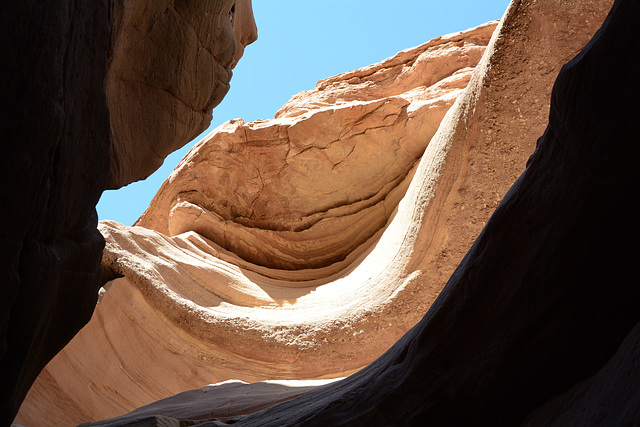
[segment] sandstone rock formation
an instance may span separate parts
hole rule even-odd
[[[110,165],[118,170],[115,186],[124,185],[149,173],[149,166],[137,160],[129,161],[130,153],[145,152],[155,168],[161,156],[183,144],[198,131],[213,107],[225,94],[230,73],[224,69],[221,84],[213,87],[206,100],[196,100],[190,106],[198,109],[198,119],[179,126],[166,123],[172,129],[162,141],[162,147],[153,147],[147,129],[156,128],[159,111],[171,111],[173,119],[184,119],[176,112],[177,102],[163,98],[162,91],[186,101],[193,91],[166,79],[193,65],[205,65],[209,57],[194,51],[212,50],[226,68],[232,67],[255,36],[250,0],[212,2],[215,16],[200,17],[202,1],[182,2],[174,8],[158,9],[159,2],[59,1],[51,8],[36,1],[4,1],[0,15],[0,53],[4,61],[0,71],[1,128],[4,142],[0,159],[0,199],[2,226],[0,232],[2,283],[0,297],[0,425],[11,423],[33,381],[44,366],[90,318],[97,300],[101,272],[100,261],[104,240],[97,230],[96,204],[103,190],[109,186]],[[169,31],[172,38],[171,50],[165,45],[160,49],[169,55],[179,50],[176,40],[193,48],[180,53],[181,62],[175,57],[162,57],[150,47]],[[216,78],[212,73],[182,81],[188,84]],[[200,22],[213,22],[213,28],[194,30]],[[149,34],[138,34],[134,28],[149,28]],[[126,132],[132,125],[139,128],[137,132]],[[198,34],[199,44],[193,46],[194,36]],[[118,134],[113,145],[111,131]],[[154,10],[164,19],[155,20]],[[135,49],[145,45],[144,54]]]
[[[107,269],[128,277],[109,282],[92,323],[55,362],[47,368],[25,404],[18,420],[31,426],[44,418],[74,422],[110,417],[181,391],[227,379],[251,381],[348,375],[381,354],[419,318],[419,312],[427,309],[425,301],[412,319],[378,313],[365,332],[353,316],[378,311],[397,289],[378,277],[389,274],[395,266],[379,250],[354,272],[345,271],[370,245],[346,255],[338,243],[316,252],[327,259],[350,256],[335,265],[324,266],[299,250],[304,269],[280,270],[267,263],[250,263],[193,231],[172,237],[151,230],[108,222],[101,226],[110,243],[104,259]],[[291,161],[291,173],[282,177],[272,174],[273,188],[265,191],[266,200],[272,199],[275,206],[260,226],[247,229],[267,241],[280,215],[291,224],[308,222],[310,238],[297,237],[295,230],[280,233],[298,238],[303,249],[313,243],[313,239],[335,240],[345,227],[355,228],[359,243],[376,240],[407,186],[415,165],[447,109],[464,88],[495,27],[494,22],[469,31],[440,38],[400,54],[372,67],[381,85],[374,90],[382,98],[365,101],[345,100],[315,111],[248,125],[237,121],[219,129],[209,142],[195,147],[160,192],[141,221],[167,218],[176,193],[188,188],[206,193],[210,180],[236,201],[241,200],[230,185],[222,189],[223,181],[245,183],[241,191],[253,191],[253,182],[242,175],[253,170],[236,166],[231,177],[220,176],[227,168],[217,157],[234,164],[252,162],[267,179],[274,162],[286,163],[287,136],[323,123],[348,125],[351,129],[335,147],[325,150],[335,157],[342,155],[351,170],[341,172],[350,179],[332,178],[330,182],[306,169],[304,154]],[[422,75],[430,69],[420,59],[427,56],[447,65],[450,74],[428,75],[398,89],[390,83],[400,75],[407,82],[412,71]],[[312,141],[294,139],[294,143],[310,145],[307,156],[318,150],[312,144],[329,144],[333,135],[329,129]],[[363,199],[314,218],[305,213],[349,199]],[[352,72],[323,82],[334,92],[338,85],[356,86]],[[342,180],[347,183],[336,196],[329,190]],[[235,159],[224,150],[237,141]],[[397,231],[386,239],[402,239],[405,231]],[[324,94],[316,89],[308,95],[313,101]],[[385,146],[384,134],[400,143]],[[150,353],[160,356],[151,363],[143,363]],[[287,200],[300,207],[288,214]],[[246,143],[233,138],[255,135]],[[176,300],[174,292],[184,296],[184,304]],[[345,148],[357,144],[362,152]],[[247,370],[247,360],[258,364]],[[387,114],[392,120],[379,125]],[[355,194],[360,181],[363,193]],[[420,135],[408,136],[407,128]],[[130,369],[137,371],[127,382]],[[334,166],[325,160],[322,168]],[[239,204],[231,209],[249,209]],[[370,334],[380,328],[375,340]],[[94,385],[86,392],[86,381]],[[137,342],[134,352],[128,343]],[[187,310],[175,310],[175,303]],[[56,400],[49,398],[55,388]],[[164,283],[177,285],[169,290]],[[271,145],[260,142],[272,138]]]
[[[639,425],[640,413],[637,406],[640,377],[637,365],[640,285],[635,265],[639,255],[640,226],[628,201],[638,197],[640,150],[637,127],[640,110],[631,106],[640,95],[640,56],[629,56],[638,38],[637,20],[640,15],[640,4],[631,0],[616,0],[608,19],[589,45],[561,70],[554,87],[548,125],[525,172],[512,187],[426,317],[379,360],[348,378],[242,419],[237,425],[247,426],[334,425],[516,425],[526,421],[530,425]],[[509,14],[533,8],[530,3],[514,2]]]
[[[628,201],[636,197],[640,183],[637,165],[640,160],[636,126],[640,111],[631,105],[640,95],[640,58],[628,55],[637,38],[640,4],[631,0],[617,0],[604,26],[582,53],[564,67],[555,84],[548,125],[524,174],[514,184],[426,317],[376,362],[351,377],[231,423],[244,426],[335,425],[547,425],[640,425],[638,402],[640,375],[638,368],[640,315],[636,307],[640,291],[635,265],[640,251],[636,243],[640,233],[635,213]],[[507,16],[516,22],[532,5],[515,2]],[[227,425],[223,420],[211,420],[198,426]],[[167,418],[167,426],[178,421]]]
[[[175,2],[169,0],[140,2],[111,0],[111,49],[105,85],[110,111],[112,138],[109,188],[117,188],[147,177],[159,167],[167,155],[181,147],[204,131],[210,125],[212,109],[221,102],[228,91],[233,68],[241,57],[245,46],[256,40],[257,34],[250,0],[223,0],[212,2],[195,1]]]
[[[276,119],[250,123],[234,120],[220,127],[187,155],[162,187],[146,211],[136,224],[172,237],[191,230],[256,266],[285,270],[315,269],[292,277],[302,280],[334,274],[344,268],[347,255],[352,260],[368,247],[362,245],[385,225],[406,190],[416,164],[447,110],[467,84],[473,68],[481,57],[495,27],[495,22],[465,32],[438,38],[418,47],[404,51],[380,63],[321,81],[314,90],[298,94],[276,114]]]
[[[93,321],[47,369],[25,405],[23,417],[52,412],[46,394],[55,388],[58,399],[66,401],[67,414],[124,408],[133,401],[167,396],[172,387],[222,380],[225,374],[250,381],[261,378],[306,378],[343,375],[370,362],[416,322],[429,307],[507,189],[522,169],[545,125],[550,89],[558,69],[586,44],[606,15],[607,5],[586,0],[578,2],[513,2],[463,94],[457,99],[413,171],[405,173],[409,188],[394,212],[374,215],[387,223],[348,254],[332,259],[326,257],[331,245],[317,252],[327,259],[318,261],[313,254],[296,265],[294,255],[286,266],[269,253],[252,252],[250,239],[277,238],[316,213],[313,208],[277,222],[277,212],[289,212],[273,191],[274,209],[261,186],[275,158],[288,159],[277,148],[283,129],[308,122],[320,129],[313,116],[357,104],[356,117],[370,105],[398,111],[396,103],[376,104],[375,98],[356,103],[348,89],[367,87],[376,75],[361,70],[321,83],[316,90],[291,100],[274,121],[277,131],[262,140],[253,137],[268,128],[265,123],[232,123],[218,131],[239,145],[236,149],[256,164],[256,188],[238,188],[240,194],[226,193],[198,178],[199,168],[227,176],[201,146],[188,155],[160,192],[140,222],[160,231],[105,222],[101,227],[108,240],[104,263],[117,278],[108,283]],[[428,324],[433,313],[455,312],[468,304],[464,286],[456,286],[457,301],[448,296],[425,318],[431,338],[407,349],[411,334],[363,372],[274,409],[266,414],[247,418],[246,423],[299,424],[301,420],[329,424],[376,421],[393,424],[418,411],[414,405],[433,390],[425,386],[431,381],[413,370],[424,351],[431,363],[466,363],[482,371],[484,365],[446,351],[431,353],[431,345],[441,349],[466,343],[481,355],[482,340],[467,335],[447,336],[446,331],[464,326],[481,328],[481,321],[459,325],[454,317]],[[459,408],[447,405],[448,393],[439,394],[452,377],[463,399],[473,377],[458,383],[454,374],[439,377],[430,372],[435,384],[445,384],[434,392],[443,409],[455,415]],[[469,311],[483,316],[503,303],[500,291],[482,295],[482,303]],[[242,141],[261,141],[262,163],[242,151]],[[403,88],[413,80],[398,68],[397,80],[407,84],[388,97],[412,102]],[[313,155],[324,144],[317,138],[296,151]],[[220,138],[210,151],[222,156],[233,147]],[[461,406],[473,412],[494,395],[480,396],[477,405],[461,400]],[[523,416],[519,405],[503,412],[505,420]],[[367,402],[383,402],[391,395],[395,399],[371,412]],[[340,207],[373,197],[351,196]],[[342,160],[350,161],[351,146],[342,150]],[[398,132],[393,113],[386,127]],[[295,189],[311,203],[323,203],[305,195],[304,189]],[[420,112],[420,97],[416,109],[406,106],[407,114]],[[506,245],[502,257],[519,251]],[[315,104],[312,109],[300,101],[306,96]],[[340,167],[340,163],[328,156],[325,164]],[[325,215],[316,224],[342,217]],[[193,160],[201,158],[214,163],[212,167]],[[77,384],[93,384],[78,393]],[[111,378],[119,393],[109,392]],[[332,135],[330,129],[310,135]],[[406,371],[388,367],[389,360]],[[299,399],[304,399],[304,409],[295,405]],[[488,385],[496,388],[503,376]],[[344,408],[331,414],[330,406]],[[473,263],[472,273],[482,267]]]

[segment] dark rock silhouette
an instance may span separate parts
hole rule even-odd
[[[0,262],[3,273],[0,297],[0,426],[11,422],[31,384],[45,364],[57,353],[90,318],[97,299],[98,283],[101,272],[100,262],[104,241],[97,229],[95,206],[107,182],[110,136],[108,108],[103,88],[106,67],[109,33],[108,1],[95,1],[89,6],[70,1],[58,1],[54,6],[35,1],[4,1],[0,13],[0,53],[3,63],[0,69],[0,127],[4,141],[0,158],[0,219]]]
[[[104,240],[98,231],[95,207],[103,190],[118,187],[147,176],[162,163],[164,157],[196,136],[211,118],[211,111],[228,91],[231,72],[247,45],[257,38],[250,0],[181,3],[98,1],[82,2],[63,0],[51,5],[29,0],[4,1],[0,13],[0,52],[3,62],[0,72],[0,129],[4,138],[0,161],[0,268],[3,272],[0,302],[0,425],[10,424],[39,372],[89,320],[97,302]],[[218,82],[209,87],[206,101],[194,100],[198,118],[163,139],[163,146],[156,156],[130,162],[127,154],[154,150],[155,138],[113,138],[109,106],[119,112],[139,109],[140,105],[158,111],[179,103],[168,97],[190,99],[196,90],[178,88],[175,94],[167,89],[180,74],[175,70],[188,72],[196,81]],[[144,13],[152,4],[163,19],[153,27],[154,35],[166,36],[168,28],[174,30],[171,48],[162,44],[163,52],[180,53],[182,62],[151,54],[143,61],[131,51],[133,27],[143,27],[157,17],[154,13]],[[151,61],[172,62],[178,66],[168,69],[154,91],[166,94],[161,101],[147,94],[139,97],[129,88],[151,82],[159,76]],[[126,126],[146,129],[155,125],[156,117],[129,114],[127,124],[121,115],[114,119],[120,132]],[[212,49],[212,54],[203,59],[183,47],[202,44],[193,27],[208,35],[203,50]],[[191,64],[201,59],[210,65],[205,76],[195,76]],[[127,162],[132,163],[124,173],[109,172]],[[110,75],[108,91],[112,100],[105,95],[105,79]],[[133,10],[139,13],[129,20]]]

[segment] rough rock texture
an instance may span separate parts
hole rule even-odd
[[[371,361],[421,318],[477,235],[509,185],[523,169],[525,161],[533,151],[535,138],[544,131],[551,85],[560,66],[582,49],[605,17],[609,5],[585,0],[580,2],[515,2],[510,8],[464,93],[459,97],[424,152],[405,195],[385,227],[372,236],[356,256],[321,268],[277,269],[246,260],[192,230],[173,236],[140,227],[125,227],[109,221],[101,226],[108,241],[104,264],[120,278],[108,283],[94,321],[49,367],[25,408],[24,417],[55,413],[46,396],[58,382],[57,397],[71,409],[116,411],[154,394],[161,399],[174,383],[222,381],[229,372],[237,378],[302,378],[343,375]],[[410,380],[414,359],[402,356],[423,349],[429,356],[430,342],[403,349],[411,335],[370,368],[315,395],[318,401],[305,401],[300,418],[288,404],[266,421],[278,425],[277,416],[297,424],[318,410],[318,424],[333,416],[320,410],[332,406],[343,408],[326,425],[349,423],[353,416],[371,417],[368,397],[382,400],[392,395],[398,398],[374,414],[391,413],[376,421],[394,423],[404,419],[403,407],[410,416],[417,400],[422,405],[421,389],[431,381],[417,375],[405,394],[398,392]],[[474,334],[450,337],[445,333],[459,323],[449,318],[431,326],[433,342],[447,354],[437,353],[431,361],[454,364],[462,359],[445,349],[461,341],[480,355],[482,343]],[[295,97],[275,120],[302,122],[315,111],[305,111]],[[497,292],[495,300],[489,293],[474,310],[488,316],[509,297]],[[441,387],[442,399],[447,400],[446,381],[456,374],[431,375]],[[482,321],[467,322],[466,312],[461,315],[462,326],[482,328]],[[460,307],[473,303],[474,295],[460,297]],[[324,109],[322,90],[310,94]],[[386,369],[388,359],[409,370]],[[455,312],[458,304],[448,296],[447,310]],[[170,235],[171,205],[164,211]],[[76,392],[74,384],[89,382],[93,385]],[[101,345],[91,339],[99,333],[107,337]],[[325,99],[352,102],[330,93]],[[518,250],[506,246],[502,257]],[[506,419],[519,409],[503,411]],[[236,123],[230,127],[261,127]],[[483,407],[468,405],[468,412]],[[472,358],[467,369],[476,369]],[[520,350],[529,350],[524,340]],[[353,397],[341,395],[343,389]]]
[[[19,0],[3,2],[0,13],[0,109],[0,127],[2,135],[2,151],[0,158],[0,267],[2,273],[0,295],[0,425],[10,424],[30,386],[45,365],[91,317],[97,298],[101,253],[105,242],[97,229],[95,206],[106,184],[108,171],[109,127],[107,104],[103,89],[109,40],[108,6],[106,1],[96,1],[89,4],[61,0],[53,8],[36,1]]]
[[[0,71],[0,128],[4,137],[0,160],[0,268],[3,272],[0,292],[0,426],[11,422],[30,386],[44,366],[90,318],[96,304],[101,273],[100,262],[104,240],[98,231],[95,204],[108,184],[111,140],[108,103],[112,112],[122,112],[123,105],[136,106],[145,105],[144,98],[151,103],[149,92],[137,93],[123,82],[122,78],[151,83],[147,74],[157,72],[146,62],[154,60],[139,51],[132,61],[126,46],[131,41],[129,13],[157,6],[157,2],[129,2],[128,8],[117,2],[101,1],[83,2],[61,1],[52,6],[33,1],[4,1],[0,13],[0,51],[3,61]],[[214,1],[216,7],[229,6],[219,10],[214,25],[223,22],[226,36],[213,32],[216,51],[224,50],[225,64],[232,67],[255,34],[249,0],[234,1]],[[151,33],[156,35],[171,27],[171,36],[190,38],[194,29],[181,27],[182,33],[168,23],[143,14],[148,21],[138,20],[135,25],[153,24]],[[157,127],[157,117],[143,116],[138,108],[130,108],[127,124],[118,121],[115,127],[122,132],[126,126]],[[135,134],[136,140],[119,138],[114,155],[121,155],[124,148],[142,151],[147,135]],[[182,17],[197,16],[201,2],[180,2]],[[190,63],[166,61],[161,61],[168,74],[177,75]],[[217,100],[225,94],[227,87],[213,87],[212,99]],[[214,101],[197,105],[203,115],[210,114]],[[180,138],[193,134],[197,126],[190,122],[191,130],[181,127]],[[159,153],[164,156],[177,147],[175,141]],[[117,21],[118,32],[110,33],[111,26]],[[108,86],[109,100],[105,95],[105,78]],[[135,43],[147,40],[141,36]],[[236,14],[228,14],[233,6]],[[199,50],[213,47],[201,45]]]
[[[289,400],[315,389],[320,386],[337,381],[333,380],[281,381],[268,381],[249,384],[236,380],[232,380],[195,390],[187,391],[140,408],[124,416],[109,420],[83,424],[89,426],[112,425],[119,422],[129,424],[134,420],[149,420],[162,419],[168,425],[180,426],[180,422],[196,424],[200,421],[205,421],[212,418],[223,419],[228,423],[246,414],[252,413],[285,400]]]
[[[383,259],[383,253],[373,255],[354,272],[344,270],[357,256],[325,269],[277,270],[244,261],[193,232],[171,238],[158,232],[108,222],[102,225],[103,233],[112,237],[104,262],[119,275],[127,264],[127,277],[110,282],[93,321],[59,358],[65,361],[49,366],[17,419],[26,424],[42,423],[46,412],[49,420],[66,419],[69,423],[105,418],[193,387],[234,378],[252,381],[274,378],[309,378],[347,375],[383,352],[418,319],[378,318],[384,333],[375,339],[354,323],[387,302],[396,289],[378,278],[394,270],[393,259]],[[387,174],[376,153],[367,152],[357,160],[369,159],[383,176],[370,186],[383,194],[373,201],[374,228],[364,231],[366,240],[383,227],[410,180],[411,170],[447,109],[467,83],[472,69],[479,59],[496,23],[489,24],[465,33],[439,38],[374,66],[386,90],[375,89],[384,98],[341,105],[292,118],[242,126],[268,136],[285,127],[318,126],[330,114],[337,116],[333,124],[345,123],[354,129],[343,144],[368,143],[381,150],[392,150],[382,158],[389,163]],[[439,75],[436,82],[429,74],[421,81],[431,87],[407,87],[399,94],[390,83],[400,71],[424,73],[430,69],[416,60],[429,55],[450,66],[450,75]],[[408,139],[404,154],[395,159],[393,146],[385,148],[383,136],[362,140],[357,130],[375,135],[386,110],[403,116],[402,122],[384,127],[390,139]],[[217,154],[230,157],[215,144],[194,148],[195,153],[213,163]],[[322,189],[322,179],[302,168],[297,175],[308,174],[307,191]],[[195,173],[183,166],[175,175],[181,177],[208,170],[205,161],[190,163]],[[374,181],[376,175],[362,167],[352,173],[353,180]],[[280,139],[272,157],[279,161],[286,160],[280,147],[287,147],[287,140]],[[297,202],[291,193],[305,191],[303,175],[297,188],[290,186],[291,203]],[[206,181],[204,176],[176,188],[195,187]],[[214,138],[230,137],[226,127],[238,127],[238,123],[223,127]],[[392,233],[388,239],[402,241],[405,232]],[[347,337],[358,336],[362,347],[356,348]],[[350,186],[341,193],[355,199],[354,187]],[[406,137],[408,126],[423,138]],[[357,214],[364,203],[354,203],[355,207],[346,207]],[[240,182],[246,168],[234,168]],[[339,198],[327,194],[325,204],[334,203]],[[177,302],[174,291],[191,299]],[[408,115],[416,116],[416,124],[406,125]],[[149,354],[159,355],[152,364],[145,362]],[[90,392],[78,393],[89,380]],[[247,359],[259,364],[247,371]],[[253,160],[259,167],[268,169],[269,164],[259,164],[257,155]],[[411,273],[402,280],[408,284],[414,277]],[[280,205],[274,216],[286,211]],[[316,202],[306,194],[305,203]],[[252,150],[243,150],[245,156],[253,155]],[[251,148],[257,152],[258,137]],[[314,275],[320,278],[314,282],[307,280]],[[132,352],[129,342],[138,343]],[[164,283],[177,285],[169,290]],[[131,287],[131,279],[141,285]],[[178,303],[186,311],[174,309]],[[345,149],[337,152],[347,158]],[[374,297],[365,303],[372,290]],[[55,399],[49,397],[56,388]],[[173,373],[158,376],[157,372]]]
[[[170,0],[154,1],[139,1],[111,0],[111,52],[105,84],[110,110],[112,138],[109,188],[117,188],[147,177],[161,165],[165,157],[197,136],[210,125],[212,109],[221,102],[228,90],[233,68],[241,57],[245,46],[257,39],[257,31],[252,12],[250,0],[190,1],[175,2]]]
[[[193,230],[252,264],[277,269],[293,270],[316,269],[334,264],[333,268],[321,269],[323,275],[334,273],[345,266],[335,263],[362,253],[364,243],[384,226],[406,190],[416,164],[444,115],[467,84],[473,68],[480,59],[495,27],[495,22],[468,31],[438,38],[418,47],[404,51],[380,63],[319,82],[314,90],[297,95],[279,111],[276,119],[250,123],[234,120],[218,128],[187,155],[159,191],[148,209],[136,224],[172,236]]]
[[[640,188],[638,130],[639,110],[633,105],[640,95],[640,57],[627,55],[637,43],[640,4],[632,0],[617,0],[605,24],[587,47],[563,68],[554,86],[549,123],[525,172],[515,183],[424,319],[376,362],[346,379],[247,417],[236,424],[245,426],[334,425],[516,425],[549,399],[570,390],[532,414],[531,424],[570,420],[573,425],[640,424],[638,408],[637,328],[640,318],[637,303],[640,293],[636,262],[640,254],[640,226],[628,200],[636,199]],[[589,403],[604,404],[616,402],[614,407],[589,407]],[[521,7],[516,1],[509,12],[517,14]],[[583,379],[588,381],[569,390]]]

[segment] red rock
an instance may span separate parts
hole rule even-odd
[[[190,230],[174,236],[140,227],[125,227],[111,221],[101,225],[108,241],[104,264],[118,277],[105,292],[96,319],[108,319],[109,328],[101,328],[99,321],[91,326],[46,371],[65,378],[75,360],[102,360],[102,364],[89,362],[87,372],[102,381],[121,365],[127,373],[112,380],[120,396],[94,398],[105,411],[124,407],[132,401],[168,392],[168,383],[178,377],[177,388],[200,375],[215,383],[230,374],[253,382],[259,378],[302,378],[343,375],[372,361],[418,321],[441,290],[450,275],[533,150],[535,137],[544,131],[548,95],[557,69],[584,46],[606,14],[606,5],[586,1],[579,3],[513,5],[467,88],[451,108],[423,154],[406,193],[386,227],[365,244],[360,256],[322,267],[282,270],[261,261],[243,259]],[[274,407],[274,418],[247,418],[248,422],[269,422],[283,416],[293,424],[317,411],[319,423],[340,424],[356,418],[369,422],[366,396],[358,402],[340,392],[345,386],[355,399],[360,389],[384,403],[389,395],[398,396],[387,406],[382,402],[378,413],[391,424],[405,419],[400,411],[421,411],[412,406],[417,400],[398,390],[421,390],[423,378],[410,382],[412,363],[401,355],[432,351],[430,341],[405,351],[406,337],[392,351],[361,373],[315,394],[317,401],[307,400],[304,408],[284,404],[285,413]],[[452,338],[443,333],[459,323],[449,317],[431,326],[435,344],[445,352],[435,354],[432,362],[451,361],[454,371],[464,372],[457,357],[438,344],[438,339],[452,346],[458,339],[477,352],[482,343],[472,334]],[[295,98],[275,121],[301,123],[316,110],[305,111]],[[329,84],[326,98],[320,89],[306,94],[326,111],[323,101],[354,102],[335,93],[341,84]],[[248,126],[238,122],[220,130],[234,138],[245,138],[241,129],[264,132],[263,122]],[[471,307],[485,316],[502,303],[502,293],[484,295],[483,305]],[[181,184],[177,176],[189,178],[187,166],[193,157],[187,157],[162,191]],[[69,399],[87,399],[87,392],[73,392],[73,383],[86,381],[85,372],[69,382]],[[155,210],[166,217],[164,232],[171,234],[172,197],[164,208]],[[321,411],[326,402],[344,402],[343,411],[332,414]],[[263,140],[262,150],[270,149],[281,133],[279,129]],[[34,400],[30,410],[51,413],[47,402]],[[227,218],[257,222],[262,218],[230,212]],[[471,323],[463,312],[461,323],[479,328],[483,323],[474,317]],[[160,219],[151,217],[152,208],[139,223],[160,224]],[[91,340],[100,334],[110,337],[97,347]],[[196,203],[214,208],[211,197],[202,197]],[[212,188],[201,182],[189,186],[195,191]],[[405,373],[384,364],[391,358]],[[152,354],[155,363],[140,363]],[[463,391],[470,385],[452,382]],[[100,348],[92,355],[85,352],[88,348]],[[475,359],[470,359],[468,369],[475,369]],[[456,311],[454,299],[446,309]],[[349,409],[349,402],[364,405]],[[199,355],[218,363],[205,363]],[[110,317],[119,310],[128,314]],[[466,302],[463,288],[460,303]],[[446,381],[431,373],[436,381]]]
[[[278,114],[276,119],[246,123],[238,119],[222,125],[190,151],[160,190],[145,213],[136,224],[172,236],[193,230],[251,263],[270,268],[292,270],[322,268],[362,253],[364,243],[384,226],[404,193],[419,159],[445,113],[465,86],[496,24],[492,23],[468,31],[438,38],[418,47],[404,51],[380,63],[321,81],[314,90],[296,95]]]
[[[627,56],[637,39],[640,4],[633,1],[617,0],[605,24],[588,46],[563,68],[554,86],[549,123],[525,172],[512,187],[430,311],[421,322],[375,363],[347,379],[242,419],[236,426],[330,425],[518,425],[528,418],[529,425],[563,425],[565,421],[577,425],[637,425],[640,421],[638,410],[637,327],[640,317],[636,302],[640,296],[635,261],[640,255],[637,243],[640,233],[636,216],[628,201],[638,197],[640,150],[637,137],[638,108],[628,108],[640,95],[637,75],[640,70],[640,58]],[[518,3],[512,3],[512,13],[518,13]]]

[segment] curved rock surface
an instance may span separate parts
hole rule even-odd
[[[242,55],[245,47],[257,39],[257,29],[253,17],[251,0],[219,0],[214,2],[192,1],[176,2],[168,0],[139,1],[111,0],[111,36],[110,56],[104,85],[108,100],[112,135],[109,189],[117,188],[147,177],[159,167],[167,155],[183,146],[205,130],[210,125],[212,109],[219,104],[229,90],[232,70]]]
[[[50,397],[55,393],[58,405],[67,408],[62,415],[85,420],[109,411],[115,415],[177,392],[230,378],[255,381],[261,378],[313,378],[345,375],[371,362],[420,319],[435,298],[533,151],[535,138],[545,127],[550,89],[558,69],[586,44],[604,18],[607,9],[600,1],[512,4],[466,88],[446,116],[412,172],[407,174],[408,190],[385,225],[340,262],[283,267],[236,254],[213,241],[215,232],[208,239],[190,229],[170,237],[173,206],[170,200],[155,218],[149,210],[141,220],[161,229],[164,214],[166,227],[160,231],[108,222],[100,226],[108,241],[104,262],[113,275],[123,275],[107,284],[93,322],[48,366],[23,407],[20,420],[39,419],[39,414],[59,414]],[[350,387],[369,393],[363,384],[378,385],[371,375],[381,372],[388,383],[371,392],[386,395],[398,389],[406,377],[402,372],[380,368],[391,357],[402,367],[406,338],[394,350],[366,371],[328,388],[331,394],[321,394],[317,404],[307,402],[307,411],[320,410],[328,400]],[[293,99],[274,120],[301,122],[315,113]],[[323,102],[354,102],[346,95],[320,94],[321,89],[309,93],[324,110]],[[276,408],[272,420],[285,419],[294,424],[306,418],[295,418],[295,410],[285,404],[288,419]],[[368,409],[356,406],[352,417],[371,415]],[[218,207],[204,197],[191,205]],[[261,217],[249,215],[237,221],[259,221]],[[229,124],[234,129],[261,125]],[[403,419],[396,412],[388,423]],[[77,386],[90,382],[89,390]],[[399,409],[416,401],[410,398]],[[447,329],[439,322],[434,328]],[[344,417],[344,424],[355,418]],[[328,83],[329,92],[337,90]]]
[[[136,225],[174,236],[192,230],[250,263],[272,269],[291,270],[315,269],[297,276],[306,281],[312,274],[327,276],[344,268],[346,256],[357,257],[366,247],[362,245],[385,225],[406,190],[416,164],[447,110],[467,84],[473,68],[480,59],[495,27],[495,22],[467,31],[438,38],[374,65],[320,81],[314,90],[298,94],[278,112],[276,119],[247,123],[237,119],[221,126],[191,150],[164,184]]]
[[[638,337],[640,285],[635,264],[640,254],[640,232],[636,212],[627,202],[638,197],[640,152],[637,126],[640,109],[631,106],[640,95],[640,56],[628,57],[639,36],[640,3],[630,0],[616,0],[610,15],[590,44],[562,69],[554,86],[548,125],[526,170],[511,188],[425,318],[384,355],[368,367],[346,379],[241,419],[233,425],[249,426],[488,425],[639,425],[638,388],[640,382]],[[513,2],[508,13],[516,16],[533,4]],[[216,426],[212,420],[201,426]]]

